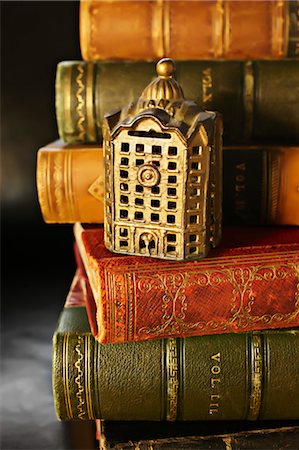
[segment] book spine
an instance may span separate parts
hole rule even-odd
[[[100,440],[100,450],[110,449],[119,450],[160,450],[164,449],[173,450],[177,449],[200,450],[214,449],[217,450],[227,450],[231,449],[244,450],[271,449],[278,448],[282,450],[291,448],[296,449],[298,445],[299,432],[297,427],[286,429],[282,428],[279,429],[267,430],[256,432],[248,432],[238,435],[230,435],[203,437],[194,436],[163,439],[157,439],[142,440],[134,442],[120,443],[110,445],[106,441]]]
[[[224,190],[223,201],[224,223],[229,224],[276,224],[299,225],[298,193],[299,153],[299,147],[240,147],[224,147]],[[49,223],[73,223],[79,221],[86,223],[103,223],[104,212],[103,208],[104,182],[103,156],[101,147],[94,147],[79,146],[69,148],[63,145],[54,147],[50,146],[39,149],[37,163],[37,184],[39,199],[44,220]]]
[[[298,29],[294,23],[298,7],[298,2],[278,1],[262,1],[236,2],[232,0],[202,1],[189,2],[178,0],[174,2],[165,0],[144,1],[139,4],[126,0],[115,0],[111,2],[94,0],[83,0],[80,5],[80,40],[82,56],[86,60],[107,60],[111,59],[130,60],[154,60],[166,56],[179,60],[218,58],[278,58],[298,56]],[[184,25],[188,22],[188,28]]]
[[[220,111],[224,118],[224,145],[252,141],[285,142],[289,144],[298,143],[299,138],[298,79],[299,61],[293,60],[281,61],[195,61],[177,62],[176,80],[181,84],[186,98],[194,99],[203,109]],[[141,62],[122,63],[112,62],[95,63],[75,62],[63,62],[58,65],[56,83],[56,105],[57,119],[60,137],[65,141],[71,143],[99,142],[102,138],[102,124],[105,113],[122,107],[137,98],[154,75],[155,63]]]
[[[136,343],[102,345],[97,343],[89,332],[77,330],[73,332],[63,331],[64,311],[53,340],[53,384],[56,412],[58,417],[63,420],[79,420],[100,418],[108,420],[222,420],[295,419],[299,418],[299,375],[297,362],[299,357],[299,332],[296,330],[218,335],[183,339],[156,340]],[[283,379],[284,388],[280,385]]]
[[[79,221],[86,223],[103,223],[104,207],[103,208],[104,185],[103,153],[101,148],[78,149],[56,148],[46,147],[40,149],[37,156],[37,188],[39,201],[44,220],[48,223],[72,223]]]
[[[251,225],[256,224],[299,225],[299,210],[297,206],[299,201],[298,179],[299,167],[299,147],[259,147],[226,147],[224,154],[224,191],[223,202],[224,222],[228,224],[242,224]]]

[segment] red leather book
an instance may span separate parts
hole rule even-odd
[[[299,327],[299,228],[291,227],[248,229],[240,228],[224,229],[223,241],[219,248],[213,250],[208,258],[191,262],[176,262],[144,257],[124,256],[111,253],[103,245],[103,228],[84,228],[79,224],[75,224],[75,235],[78,251],[87,275],[87,299],[89,319],[94,336],[100,343],[112,343],[174,337],[184,337],[267,329]]]

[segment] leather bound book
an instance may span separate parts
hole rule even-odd
[[[223,155],[224,162],[223,211],[225,224],[254,224],[299,225],[299,210],[297,206],[299,201],[299,147],[261,146],[251,147],[245,146],[225,147]],[[40,205],[44,220],[48,223],[72,223],[76,222],[93,223],[103,223],[104,215],[104,178],[103,155],[102,147],[94,145],[67,145],[57,141],[42,148],[38,151],[37,164],[37,186]]]
[[[89,318],[94,336],[100,343],[112,343],[195,336],[268,329],[299,327],[299,228],[224,229],[223,240],[219,248],[213,250],[210,256],[200,261],[192,262],[163,261],[150,257],[125,256],[111,253],[103,245],[103,228],[83,228],[80,224],[76,224],[74,229],[78,251],[76,252],[78,265],[86,275],[87,302],[90,313]]]
[[[103,152],[101,147],[86,145],[82,145],[78,147],[64,144],[59,140],[40,149],[37,156],[37,167],[36,172],[38,196],[40,205],[44,220],[48,223],[73,223],[77,221],[102,223],[104,219],[104,175]]]
[[[83,58],[89,60],[119,59],[126,60],[154,60],[166,56],[179,60],[214,58],[278,58],[298,56],[299,31],[295,24],[298,1],[271,1],[267,0],[253,1],[216,0],[210,1],[160,0],[136,2],[131,0],[81,0],[80,11],[80,41]]]
[[[166,339],[120,344],[102,345],[95,341],[90,331],[85,308],[81,306],[66,306],[61,315],[53,340],[53,389],[56,413],[61,420],[83,420],[87,419],[168,421],[181,420],[290,420],[299,418],[299,334],[299,330],[271,331],[227,334],[179,339]]]
[[[96,436],[101,450],[113,449],[118,450],[135,450],[184,449],[188,450],[192,449],[203,450],[211,449],[220,450],[249,450],[296,449],[299,441],[299,421],[289,421],[285,422],[273,421],[248,422],[240,421],[228,422],[224,421],[220,422],[211,421],[194,422],[196,421],[180,422],[107,421],[96,419]]]
[[[185,97],[195,101],[204,110],[217,111],[223,114],[224,121],[224,145],[253,141],[259,142],[298,144],[299,140],[299,81],[298,77],[299,67],[299,60],[267,61],[189,61],[176,63],[176,79],[183,89]],[[155,64],[143,61],[137,62],[104,62],[98,63],[74,61],[60,63],[57,68],[56,87],[56,113],[60,138],[70,143],[101,142],[104,114],[116,110],[138,98],[147,84],[155,77]]]

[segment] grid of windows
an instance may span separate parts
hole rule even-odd
[[[120,140],[114,142],[116,150],[114,155],[115,179],[116,184],[118,179],[118,189],[115,190],[115,218],[129,223],[133,220],[143,223],[143,225],[162,225],[172,227],[179,226],[177,212],[179,197],[179,193],[183,189],[181,185],[183,178],[183,173],[177,169],[182,166],[182,152],[179,152],[179,147],[173,145],[169,146],[166,142],[160,145],[142,144],[135,141],[130,137],[130,141],[126,142],[126,138],[122,134],[123,142]],[[151,187],[146,187],[139,183],[137,176],[139,168],[146,164],[150,164],[156,167],[163,175],[164,182]],[[175,257],[178,250],[177,248],[178,242],[176,233],[168,233],[165,239],[164,246],[165,252]],[[130,247],[130,234],[126,228],[120,228],[120,232],[116,234],[115,238],[119,248],[127,251]]]

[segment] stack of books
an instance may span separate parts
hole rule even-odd
[[[299,418],[299,228],[299,97],[299,55],[298,2],[276,1],[172,1],[82,0],[80,6],[80,37],[83,61],[61,62],[57,68],[56,91],[57,118],[60,140],[39,149],[37,165],[37,187],[43,217],[47,223],[74,223],[76,273],[53,339],[53,391],[57,417],[62,420],[96,420],[100,448],[220,448],[221,441],[228,448],[271,448],[280,441],[279,448],[298,442],[298,427],[292,421]],[[154,96],[147,98],[144,90],[155,76],[155,62],[162,57],[175,58],[176,72],[168,77],[177,80],[186,98],[196,102],[208,116],[211,110],[221,112],[223,119],[223,235],[221,243],[202,259],[194,258],[205,226],[188,211],[194,233],[188,235],[186,258],[178,257],[178,219],[180,215],[180,178],[188,169],[180,164],[178,147],[173,146],[171,132],[166,136],[166,101],[156,105]],[[130,112],[143,91],[141,100],[148,103],[145,118],[159,110],[161,128],[140,131],[134,120],[124,121],[124,107]],[[131,150],[129,143],[110,145],[109,125],[115,126],[121,116],[129,136],[138,136],[139,144]],[[197,161],[191,168],[199,183],[207,172]],[[140,251],[136,251],[132,236],[141,222],[144,234],[140,235]],[[218,186],[214,178],[211,190],[195,189],[198,199]],[[203,126],[200,130],[202,142],[208,141],[209,134]],[[156,258],[164,251],[158,234],[164,235],[165,259]],[[200,155],[202,143],[192,147],[194,155]],[[177,124],[176,112],[172,112],[168,123]],[[151,138],[151,153],[143,150]],[[147,170],[148,179],[140,177],[141,169]],[[112,231],[111,220],[121,219]],[[114,184],[119,186],[119,195],[113,191]],[[183,117],[180,130],[187,126]],[[164,168],[163,151],[168,163]]]

